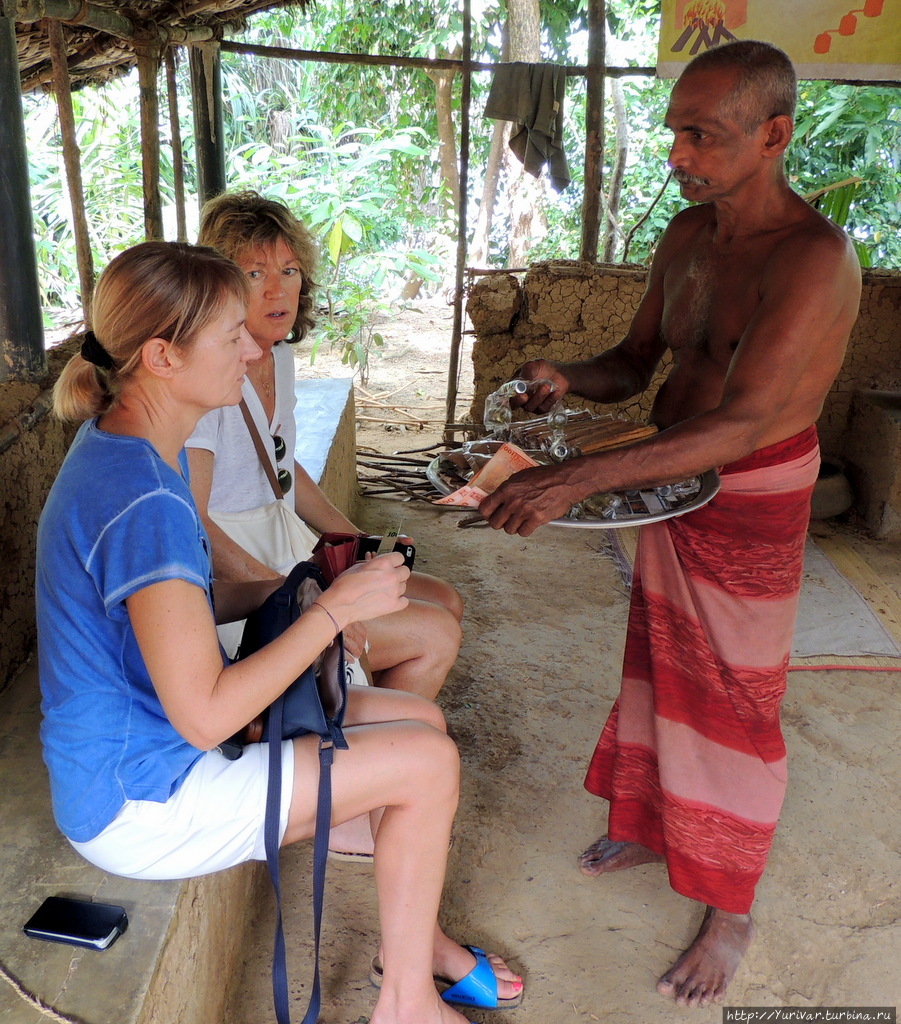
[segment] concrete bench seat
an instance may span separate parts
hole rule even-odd
[[[87,864],[68,844],[53,822],[47,777],[39,743],[40,701],[36,660],[31,661],[3,694],[0,716],[0,790],[3,811],[0,826],[0,963],[24,988],[60,1013],[88,1024],[222,1024],[230,977],[241,953],[250,908],[269,884],[264,864],[254,864],[187,881],[139,882],[111,876]],[[350,508],[356,479],[353,392],[350,380],[298,382],[298,459],[340,508]],[[121,905],[128,911],[129,929],[112,947],[101,952],[32,939],[23,934],[22,925],[48,895],[67,895]],[[43,1017],[8,985],[0,985],[0,1019],[8,1024],[37,1024]]]

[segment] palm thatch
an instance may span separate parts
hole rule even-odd
[[[119,0],[19,0],[14,14],[22,91],[27,92],[49,87],[52,80],[50,48],[45,18],[55,18],[63,23],[70,77],[73,88],[105,82],[126,72],[136,64],[138,53],[162,53],[168,46],[223,38],[223,33],[241,30],[252,13],[284,6],[309,6],[311,0],[131,0],[126,5]]]

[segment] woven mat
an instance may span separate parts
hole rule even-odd
[[[792,662],[827,656],[851,667],[857,664],[896,666],[901,655],[901,598],[837,535],[820,522],[815,536],[809,536],[805,550],[804,575],[792,653]],[[627,586],[631,584],[639,528],[626,528],[606,531],[611,553]]]

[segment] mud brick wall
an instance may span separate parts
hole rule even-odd
[[[517,368],[528,359],[578,360],[611,348],[625,335],[645,287],[645,268],[564,261],[537,263],[521,279],[511,274],[482,276],[470,289],[466,307],[475,335],[473,355],[475,386],[470,418],[481,424],[485,396],[514,375]],[[889,271],[865,270],[860,316],[851,337],[845,363],[826,401],[818,424],[823,452],[844,457],[852,398],[859,389],[898,390],[901,378],[901,273]],[[646,421],[656,391],[670,366],[664,360],[647,392],[619,406],[601,406],[575,399],[566,404],[602,412],[612,411],[639,421]]]
[[[848,441],[845,452],[847,472],[856,493],[866,525],[875,537],[886,539],[901,539],[901,391],[858,391],[854,396],[851,407]]]
[[[77,427],[60,423],[49,411],[51,390],[59,373],[74,350],[74,342],[48,353],[48,375],[36,383],[0,382],[0,506],[2,510],[2,528],[0,532],[0,693],[4,690],[32,651],[35,643],[34,574],[37,522],[49,491]]]

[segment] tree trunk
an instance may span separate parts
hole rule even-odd
[[[487,268],[489,251],[489,242],[504,150],[510,134],[510,122],[495,122],[485,172],[483,191],[470,248],[469,266]]]
[[[439,158],[442,177],[447,186],[452,205],[452,212],[457,214],[460,200],[459,173],[456,159],[457,151],[452,109],[452,85],[457,72],[453,69],[438,69],[425,71],[436,87],[436,113],[439,144]],[[449,57],[460,60],[460,49],[458,46]]]
[[[607,204],[607,215],[605,221],[603,261],[612,263],[618,240],[623,234],[619,224],[619,213],[623,181],[628,151],[628,135],[627,114],[622,83],[619,79],[610,79],[609,87],[614,110],[616,127],[616,147],[611,174]]]
[[[457,160],[457,146],[453,120],[452,99],[453,82],[457,72],[452,69],[426,69],[425,73],[434,82],[436,97],[436,116],[439,144],[439,162],[442,179],[447,187],[448,207],[444,212],[447,218],[455,221],[459,215],[460,193],[460,181]],[[400,295],[401,301],[412,301],[420,292],[423,282],[417,274],[411,273],[406,280]],[[440,288],[446,291],[453,283],[453,272],[450,268]],[[451,59],[460,60],[462,50],[458,45],[452,53],[447,55]]]
[[[488,263],[491,230],[504,152],[510,133],[510,122],[494,121],[484,178],[483,191],[469,252],[469,264],[473,267],[487,267]],[[501,59],[504,63],[509,60],[509,29],[505,23],[501,28],[502,38]]]
[[[504,151],[504,162],[509,184],[510,224],[507,267],[524,266],[533,241],[547,233],[546,220],[543,213],[544,183],[525,173],[522,165],[507,146]],[[510,47],[510,61],[540,62],[540,13],[538,0],[507,0],[507,13]]]

